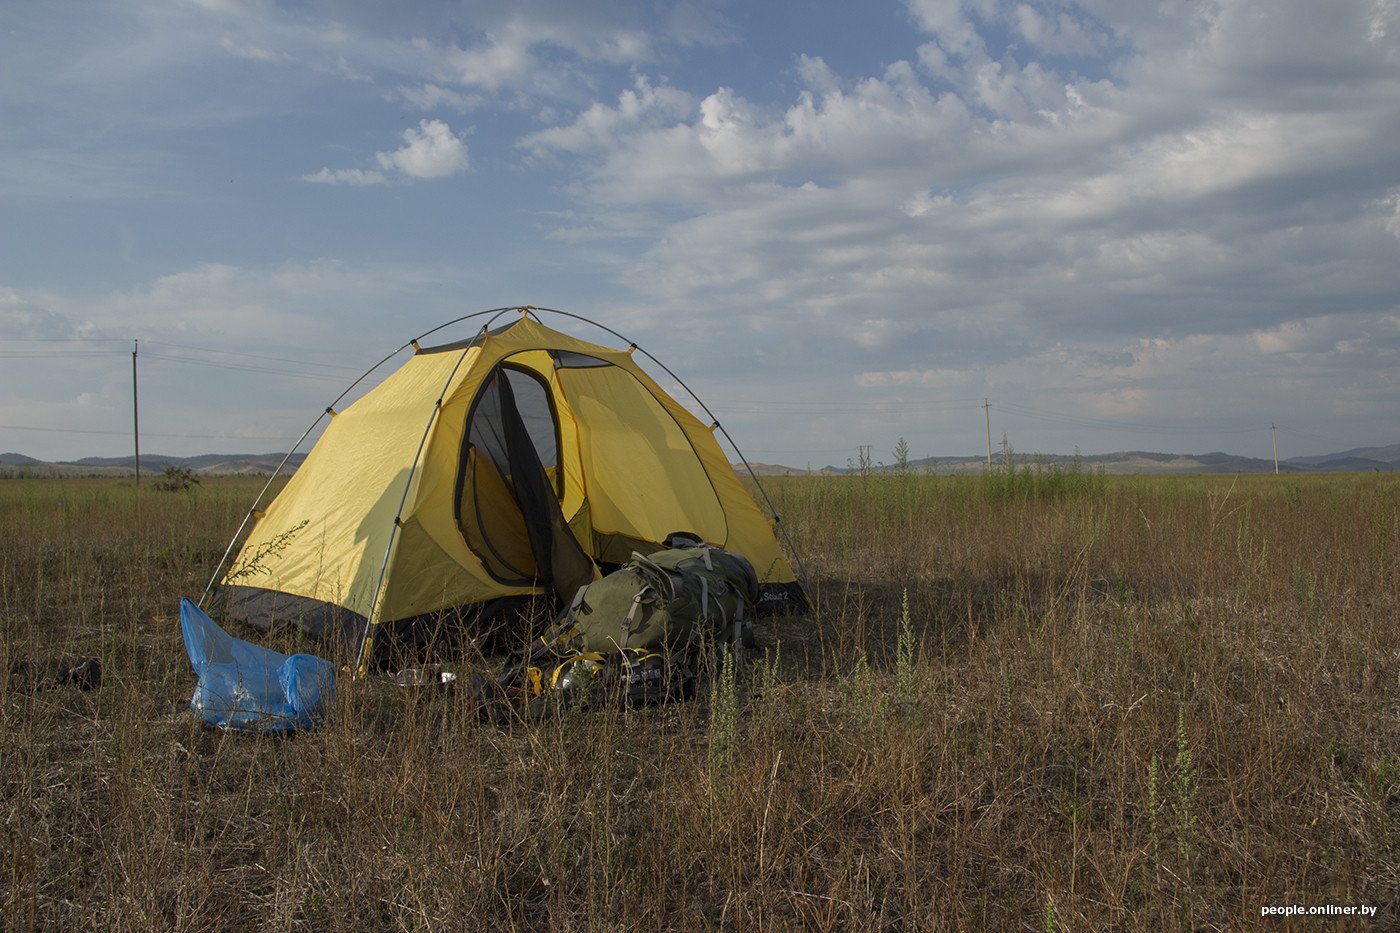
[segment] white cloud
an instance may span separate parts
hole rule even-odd
[[[403,99],[416,108],[423,111],[429,111],[441,108],[450,108],[462,114],[475,109],[483,103],[483,97],[473,94],[466,94],[446,88],[434,83],[426,83],[415,87],[406,86],[399,88],[399,94]]]
[[[385,183],[386,179],[382,172],[351,169],[332,170],[324,167],[318,172],[302,176],[302,180],[315,183],[334,184],[341,184],[353,186],[360,186]]]
[[[1387,213],[1384,222],[1385,229],[1398,239],[1400,239],[1400,189],[1393,189],[1381,201],[1383,208]]]
[[[1090,55],[1100,50],[1105,43],[1105,35],[1084,17],[1082,11],[1065,9],[1051,10],[1038,10],[1028,3],[1019,3],[1013,11],[1018,33],[1029,44],[1048,53],[1066,55]]]
[[[936,389],[947,389],[959,386],[968,381],[969,373],[955,369],[930,369],[928,370],[909,370],[885,372],[876,371],[857,373],[855,380],[856,385],[865,388],[908,386]]]
[[[413,70],[438,84],[503,94],[519,92],[549,96],[566,96],[589,85],[592,67],[642,64],[654,61],[660,35],[641,26],[627,5],[603,6],[547,0],[481,7],[472,18],[477,38],[473,42],[433,41],[422,32],[409,42],[417,61]],[[681,26],[677,39],[682,42],[711,41],[704,32]]]
[[[220,39],[218,43],[220,47],[233,56],[257,62],[267,63],[290,64],[295,63],[296,59],[290,54],[284,51],[275,50],[236,41],[228,36]]]
[[[728,88],[720,87],[692,107],[688,95],[639,80],[636,91],[626,91],[615,108],[594,104],[570,124],[531,134],[521,142],[536,154],[556,150],[598,157],[588,170],[586,196],[597,204],[706,202],[713,206],[735,197],[749,203],[748,184],[803,184],[815,177],[833,174],[854,179],[867,172],[923,177],[942,168],[956,171],[956,165],[940,162],[941,157],[963,158],[956,153],[970,129],[967,111],[954,96],[937,97],[917,81],[908,65],[895,64],[882,79],[867,79],[846,88],[820,59],[802,58],[798,66],[806,86],[791,108],[773,115]]]
[[[45,307],[41,301],[23,297],[13,288],[0,288],[0,340],[42,340],[68,338],[76,334],[77,330],[69,320]]]
[[[553,127],[527,135],[518,144],[538,157],[553,152],[566,152],[576,154],[605,152],[613,148],[623,136],[636,133],[639,129],[660,127],[670,121],[682,119],[693,111],[694,105],[690,96],[663,83],[655,86],[646,76],[637,76],[633,87],[620,92],[615,108],[597,102],[577,116],[571,124]]]
[[[1307,324],[1303,321],[1289,321],[1267,331],[1256,332],[1251,338],[1261,354],[1269,355],[1296,352],[1306,346],[1309,340]]]
[[[438,274],[422,268],[387,266],[356,266],[333,260],[317,260],[262,267],[210,262],[200,263],[123,288],[89,295],[37,294],[22,290],[0,290],[0,319],[9,319],[8,309],[14,307],[54,322],[60,336],[180,340],[229,349],[268,352],[270,334],[277,335],[273,343],[286,348],[322,348],[319,352],[333,356],[344,351],[346,334],[376,351],[406,335],[386,327],[403,327],[404,315],[385,310],[401,307],[404,292],[440,281]],[[339,319],[332,324],[321,316],[327,303],[339,310]],[[326,343],[331,331],[336,331],[334,345]]]
[[[323,168],[318,172],[301,176],[302,180],[315,183],[361,186],[386,183],[399,178],[415,180],[444,178],[468,170],[469,162],[466,144],[452,132],[450,126],[442,121],[424,119],[417,127],[405,130],[402,135],[406,144],[395,151],[377,153],[376,158],[381,170],[339,169]]]
[[[417,128],[410,128],[402,133],[406,145],[390,153],[379,153],[376,157],[381,167],[387,171],[396,171],[415,179],[430,179],[446,177],[468,169],[467,147],[461,139],[454,135],[447,124],[438,120],[422,120]]]

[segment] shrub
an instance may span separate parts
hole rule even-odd
[[[161,477],[154,482],[153,486],[157,491],[176,492],[181,492],[189,490],[200,483],[199,478],[194,475],[190,467],[171,464],[166,467]]]

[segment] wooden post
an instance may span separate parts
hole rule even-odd
[[[139,412],[137,386],[137,358],[139,346],[139,340],[134,340],[132,359],[133,383],[133,423],[135,466],[135,485],[139,488],[140,480],[139,433]]]

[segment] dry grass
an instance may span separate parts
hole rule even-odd
[[[1026,472],[996,477],[840,477],[769,480],[769,488],[801,548],[818,604],[812,615],[761,625],[762,653],[739,672],[731,716],[722,689],[689,705],[573,714],[508,730],[476,724],[460,695],[406,695],[376,680],[342,685],[342,702],[325,728],[284,740],[224,734],[196,726],[187,705],[193,683],[174,616],[179,595],[197,596],[257,488],[246,481],[207,482],[191,495],[156,493],[101,481],[0,481],[0,660],[12,674],[0,710],[0,926],[5,929],[202,930],[940,930],[1393,929],[1400,921],[1400,482],[1391,477],[1118,478]],[[105,666],[101,689],[33,688],[51,665],[92,655]],[[1375,921],[1261,918],[1263,905],[1375,906]]]

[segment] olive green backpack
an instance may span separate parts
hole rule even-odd
[[[472,685],[482,716],[501,722],[520,715],[533,717],[547,714],[551,695],[587,706],[615,694],[630,706],[693,697],[696,677],[690,665],[704,650],[714,654],[723,642],[752,647],[752,624],[760,586],[752,564],[741,555],[705,544],[690,535],[674,534],[667,538],[668,549],[645,555],[635,552],[625,566],[580,588],[553,626],[492,682],[478,676]]]
[[[743,556],[675,534],[666,542],[675,546],[645,556],[634,551],[629,561],[620,569],[580,588],[556,628],[568,644],[584,651],[605,653],[628,649],[655,650],[668,655],[701,644],[733,640],[751,643],[750,627],[760,591],[753,565]]]

